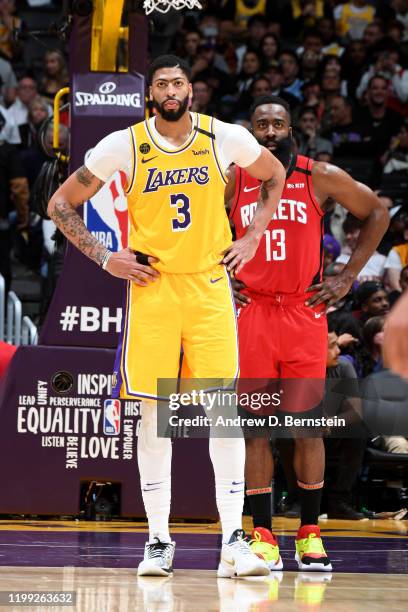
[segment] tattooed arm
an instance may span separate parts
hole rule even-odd
[[[107,249],[102,244],[97,241],[87,229],[81,217],[75,209],[80,206],[99,191],[104,184],[84,166],[82,166],[66,180],[54,194],[51,199],[48,206],[48,213],[50,217],[63,234],[85,255],[100,265]]]
[[[282,164],[265,148],[261,146],[261,153],[257,160],[245,169],[251,176],[263,181],[260,192],[260,196],[254,216],[244,236],[240,239],[233,243],[223,260],[229,270],[233,270],[236,275],[249,260],[254,256],[260,241],[278,205],[284,187],[286,176],[285,170]]]
[[[154,280],[159,274],[150,266],[143,265],[136,262],[135,255],[131,249],[125,249],[116,253],[112,253],[91,234],[76,209],[98,192],[103,187],[104,182],[100,180],[88,170],[86,166],[82,166],[66,180],[54,194],[48,205],[48,214],[66,238],[84,254],[100,266],[107,259],[105,270],[115,276],[133,281],[142,286],[146,285],[148,281]],[[154,263],[158,260],[150,258],[148,263]]]

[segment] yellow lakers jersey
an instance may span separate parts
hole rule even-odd
[[[349,34],[354,38],[360,38],[365,27],[373,21],[375,13],[374,7],[370,5],[367,5],[364,10],[358,11],[353,10],[353,6],[350,4],[344,4],[342,7],[342,11],[341,16],[337,23],[338,33],[343,36]]]
[[[306,22],[315,20],[324,16],[324,0],[316,0],[315,5],[315,13],[314,18],[310,19],[311,18],[306,18]],[[302,12],[304,8],[303,4],[302,4],[301,0],[291,0],[293,18],[296,19],[302,16]],[[308,26],[312,24],[307,23]]]
[[[236,0],[236,21],[239,26],[246,27],[248,21],[250,17],[261,14],[264,15],[266,7],[266,0],[258,0],[253,7],[249,7],[241,0]]]
[[[182,147],[175,149],[165,148],[156,141],[147,121],[131,126],[130,130],[133,153],[133,164],[127,191],[130,230],[129,239],[130,248],[158,258],[160,263],[154,265],[158,270],[171,273],[194,273],[208,270],[221,261],[223,252],[232,242],[231,232],[224,205],[224,193],[226,178],[218,160],[217,145],[213,130],[213,118],[192,112],[193,127],[190,137]]]

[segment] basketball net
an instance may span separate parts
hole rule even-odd
[[[192,9],[195,8],[202,9],[202,6],[198,0],[144,0],[143,6],[147,16],[148,15],[155,10],[161,13],[166,13],[172,8],[176,10],[180,10],[184,8]]]

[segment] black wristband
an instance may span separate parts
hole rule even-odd
[[[143,265],[150,266],[148,259],[149,256],[139,251],[135,251],[136,261],[139,263]]]

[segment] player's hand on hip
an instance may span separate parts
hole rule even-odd
[[[328,307],[329,306],[334,304],[346,295],[350,291],[353,281],[349,276],[345,276],[341,273],[336,276],[326,278],[323,282],[311,286],[306,289],[307,293],[314,293],[314,295],[305,302],[307,306],[314,308],[323,303]]]
[[[136,256],[133,250],[126,248],[111,255],[106,265],[105,270],[116,277],[131,281],[141,286],[146,286],[151,282],[155,281],[161,274],[150,265],[158,262],[158,259],[148,255],[148,261],[149,265],[144,265],[136,261]]]
[[[241,293],[241,290],[245,289],[246,285],[242,282],[232,277],[231,279],[231,283],[233,291],[234,299],[237,307],[242,308],[248,305],[252,301],[249,297]]]
[[[222,262],[227,266],[228,271],[233,272],[235,275],[239,273],[245,264],[253,258],[258,247],[259,241],[252,236],[247,234],[233,243],[231,247],[228,248]]]

